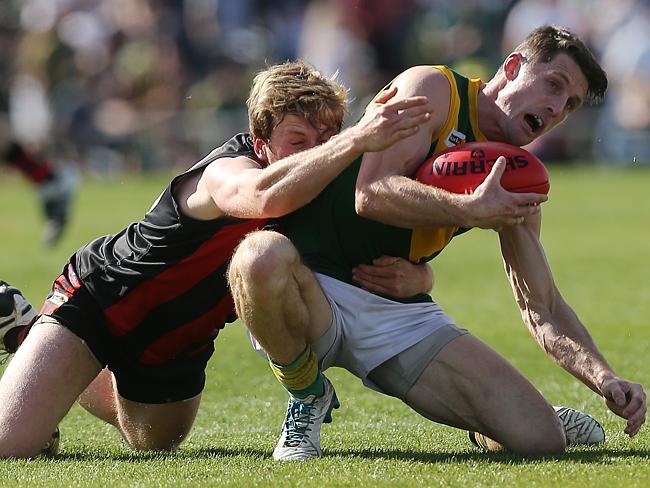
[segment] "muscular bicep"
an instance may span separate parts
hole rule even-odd
[[[397,86],[398,90],[396,98],[404,98],[420,95],[427,96],[434,107],[432,115],[429,121],[421,126],[415,134],[396,143],[383,151],[364,154],[357,182],[357,188],[362,190],[386,177],[393,175],[411,176],[429,152],[433,134],[437,132],[444,124],[447,118],[449,110],[449,102],[451,89],[445,76],[439,71],[431,67],[419,66],[407,70],[395,79],[390,86]]]
[[[195,218],[216,218],[222,215],[228,215],[241,218],[256,218],[264,216],[263,200],[258,193],[257,182],[261,169],[258,164],[246,157],[235,157],[231,158],[221,158],[208,165],[202,174],[196,186],[196,191],[189,195],[186,201],[187,208]]]

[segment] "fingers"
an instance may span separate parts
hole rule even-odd
[[[400,269],[400,258],[391,256],[382,256],[374,259],[372,265],[361,264],[353,269],[353,279],[368,291],[385,295],[398,296],[400,289],[399,282],[406,279]]]
[[[631,437],[633,437],[638,433],[645,422],[646,416],[646,412],[645,408],[636,411],[633,415],[628,418],[625,430],[623,431]]]
[[[622,380],[609,380],[603,386],[603,394],[605,398],[605,403],[611,411],[627,420],[626,426],[624,432],[631,437],[637,434],[645,421],[647,410],[646,395],[641,385],[632,383]]]
[[[390,139],[391,143],[400,140],[405,139],[413,135],[418,132],[420,128],[418,124],[413,126],[397,130]]]
[[[424,107],[420,107],[416,108],[412,108],[401,111],[395,115],[396,117],[394,123],[393,132],[390,137],[389,140],[393,142],[412,136],[420,130],[420,126],[430,120],[432,114]]]
[[[400,260],[402,258],[391,256],[384,256],[386,255],[373,259],[373,265],[375,266],[382,267],[391,266],[397,264]]]
[[[604,397],[618,407],[618,409],[621,413],[619,414],[623,416],[623,407],[625,407],[628,402],[627,397],[628,392],[630,392],[631,385],[628,382],[617,379],[610,379],[603,383],[602,387],[602,393]]]
[[[353,269],[353,280],[361,286],[364,290],[381,295],[390,295],[395,293],[393,279],[389,279],[380,275],[374,275],[366,272],[358,267]]]
[[[386,89],[382,91],[375,97],[374,102],[376,103],[383,104],[387,102],[389,100],[394,97],[397,92],[397,87],[393,86]]]
[[[518,193],[510,192],[514,205],[525,207],[531,207],[526,214],[527,215],[538,212],[540,210],[532,208],[548,200],[548,195],[537,193]],[[506,169],[506,157],[500,156],[495,162],[490,170],[490,172],[482,184],[487,186],[496,185],[501,186],[500,180]]]
[[[402,111],[408,109],[416,107],[425,107],[428,103],[429,99],[425,96],[415,96],[391,102],[385,106],[393,110]]]
[[[490,172],[483,183],[492,184],[495,180],[500,186],[500,180],[506,168],[506,161],[504,156],[499,156],[490,170]]]
[[[625,433],[632,437],[638,433],[645,421],[647,409],[646,399],[646,395],[641,386],[637,384],[628,384],[630,388],[627,394],[628,403],[622,413],[627,419],[627,424],[625,429]]]
[[[525,217],[523,216],[514,216],[516,217],[512,217],[507,224],[508,225],[520,225],[524,223],[525,221]]]
[[[626,394],[629,390],[629,384],[617,382],[612,385],[610,392],[610,397],[613,402],[619,407],[625,407],[626,403],[627,403]]]
[[[544,194],[536,193],[513,193],[513,197],[515,201],[516,205],[523,206],[535,207],[542,203],[546,202],[548,200],[548,196]],[[534,208],[531,210],[535,210]]]
[[[353,273],[355,272],[366,279],[370,279],[376,277],[382,278],[399,276],[395,269],[393,269],[391,263],[385,262],[384,264],[380,264],[366,265],[362,264],[353,269]]]
[[[428,103],[428,98],[424,96],[415,96],[385,104],[381,109],[384,116],[388,118],[394,118],[397,122],[402,121],[409,121],[416,120],[421,123],[429,119],[431,115],[432,108]]]
[[[645,410],[646,406],[646,397],[645,393],[640,385],[636,384],[628,384],[629,389],[628,389],[625,401],[627,401],[627,404],[622,412],[625,417],[629,417],[631,416],[640,409]]]

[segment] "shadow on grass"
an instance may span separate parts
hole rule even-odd
[[[404,450],[327,450],[323,458],[355,458],[375,460],[379,459],[392,460],[414,461],[422,463],[446,463],[476,461],[504,464],[525,464],[532,461],[557,460],[562,461],[566,460],[588,464],[600,464],[624,458],[641,458],[650,459],[650,449],[624,449],[586,448],[582,450],[570,450],[562,455],[544,456],[526,456],[504,453],[462,452],[433,453]],[[84,452],[63,452],[56,456],[57,461],[96,461],[104,459],[137,463],[170,459],[199,460],[213,458],[228,458],[243,457],[261,459],[270,459],[270,450],[252,449],[205,448],[194,448],[188,447],[174,452],[162,451],[113,453],[97,449]]]
[[[636,457],[650,459],[650,450],[644,449],[612,449],[591,447],[583,450],[570,450],[562,454],[541,456],[528,456],[509,453],[459,452],[432,453],[413,451],[387,450],[375,450],[369,449],[353,451],[328,451],[326,456],[353,457],[357,457],[365,459],[386,459],[410,461],[415,461],[425,463],[435,463],[476,461],[491,462],[505,464],[523,464],[539,460],[564,460],[575,461],[588,464],[593,463],[600,464],[604,461],[610,461],[615,459]]]
[[[115,461],[124,461],[137,463],[168,459],[173,459],[177,460],[181,459],[194,460],[214,458],[227,458],[242,457],[263,458],[270,457],[271,452],[267,450],[255,449],[202,448],[181,448],[176,451],[153,451],[139,452],[126,450],[119,452],[112,452],[98,449],[81,452],[61,452],[54,458],[63,461],[96,461],[102,459],[107,459]]]

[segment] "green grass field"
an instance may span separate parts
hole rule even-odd
[[[650,486],[650,433],[647,426],[631,441],[622,433],[624,422],[610,413],[592,392],[557,367],[542,353],[522,325],[501,266],[496,233],[476,230],[457,239],[434,263],[436,278],[435,297],[460,324],[491,344],[521,369],[552,403],[582,408],[601,420],[609,436],[604,446],[593,448],[572,448],[563,456],[540,459],[481,454],[468,443],[465,433],[428,422],[397,401],[365,389],[356,378],[337,368],[329,371],[343,405],[323,431],[324,459],[298,464],[276,464],[270,457],[285,409],[285,396],[260,357],[250,350],[241,324],[230,325],[217,340],[217,352],[211,361],[203,403],[193,432],[176,454],[133,453],[125,447],[116,431],[75,406],[61,424],[61,452],[56,458],[30,461],[0,461],[0,486],[296,486],[306,484],[337,486],[555,486],[559,487]],[[650,195],[650,170],[644,169],[616,170],[556,167],[551,167],[551,198],[544,208],[543,241],[560,290],[588,326],[601,349],[618,373],[650,387]],[[124,176],[112,181],[85,181],[76,201],[69,232],[54,251],[41,247],[41,221],[32,189],[12,174],[0,175],[0,277],[20,287],[31,301],[39,305],[68,256],[80,245],[99,234],[111,232],[140,217],[167,182],[168,174],[152,177]]]

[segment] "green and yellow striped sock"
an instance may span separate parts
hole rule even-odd
[[[320,396],[324,394],[324,384],[323,377],[319,370],[317,356],[308,344],[304,351],[293,361],[287,365],[282,365],[270,360],[271,369],[278,380],[291,395],[296,398],[303,399],[310,395]]]

